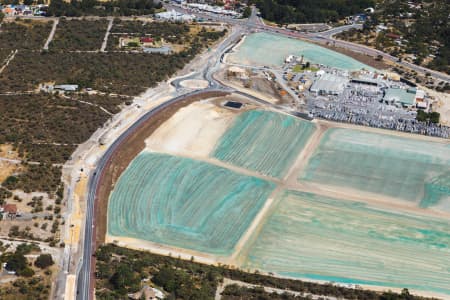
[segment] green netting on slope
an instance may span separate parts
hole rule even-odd
[[[227,255],[231,253],[236,243],[243,234],[273,189],[273,184],[253,177],[243,176],[223,168],[190,159],[160,154],[144,152],[135,158],[120,178],[110,198],[108,209],[108,231],[110,235],[131,237],[174,246],[221,255]]]
[[[285,174],[289,166],[294,162],[300,151],[316,128],[314,124],[294,117],[278,113],[267,111],[254,110],[242,113],[235,121],[233,125],[221,138],[213,154],[213,156],[220,160],[274,177],[280,177]]]
[[[450,221],[442,219],[390,212],[374,208],[361,203],[323,197],[314,194],[288,191],[280,196],[280,201],[273,213],[267,220],[254,244],[250,248],[248,257],[242,267],[272,272],[285,276],[357,284],[366,284],[423,290],[450,294]]]
[[[352,188],[370,192],[378,193],[419,203],[424,197],[427,184],[434,182],[450,170],[450,154],[449,147],[443,144],[416,140],[346,129],[330,129],[325,134],[318,148],[311,158],[304,172],[299,175],[299,179],[321,183]]]

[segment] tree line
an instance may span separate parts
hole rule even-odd
[[[280,24],[297,23],[322,22],[335,22],[347,16],[348,16],[363,12],[366,8],[375,6],[374,0],[304,0],[300,1],[296,0],[255,0],[256,5],[260,10],[262,17],[266,19]]]
[[[108,16],[112,15],[117,16],[147,15],[155,13],[155,9],[163,8],[160,1],[146,0],[117,0],[107,1],[85,0],[78,1],[74,0],[67,2],[63,0],[52,0],[48,8],[47,13],[48,16],[61,16],[76,17],[88,15],[103,16]]]
[[[109,244],[100,246],[95,255],[97,260],[96,268],[96,299],[126,299],[128,293],[134,293],[142,287],[141,279],[145,279],[146,283],[164,290],[169,294],[168,299],[191,299],[196,300],[213,299],[217,288],[224,278],[228,278],[245,282],[252,284],[290,290],[297,292],[348,299],[373,300],[419,300],[424,298],[412,295],[405,289],[401,294],[390,292],[379,293],[374,291],[359,289],[348,288],[331,284],[323,284],[298,280],[281,278],[260,274],[258,272],[252,273],[222,265],[216,266],[197,263],[194,259],[188,260],[128,249]],[[238,293],[242,295],[251,295],[253,291],[232,291],[228,289],[225,293],[226,297]],[[244,297],[238,298],[227,299],[254,299]]]

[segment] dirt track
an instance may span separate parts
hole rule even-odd
[[[118,146],[117,150],[113,153],[111,158],[104,170],[97,194],[97,201],[95,213],[96,227],[96,246],[101,245],[105,240],[107,225],[107,206],[110,193],[118,179],[122,173],[133,159],[145,148],[145,139],[151,134],[164,122],[177,112],[181,108],[186,106],[196,101],[208,98],[224,96],[228,93],[220,92],[206,92],[201,94],[189,97],[173,105],[164,109],[155,116],[138,128],[124,140],[124,142]]]

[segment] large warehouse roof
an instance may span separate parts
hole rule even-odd
[[[410,92],[405,89],[395,88],[388,88],[384,96],[383,100],[389,102],[396,102],[400,103],[405,106],[411,106],[415,104],[415,90],[414,92]]]
[[[345,87],[349,80],[345,77],[344,76],[340,76],[328,73],[322,75],[319,79],[314,82],[310,89],[313,92],[317,93],[334,94],[338,94],[342,93],[345,88]]]

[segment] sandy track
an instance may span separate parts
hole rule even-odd
[[[206,264],[211,264],[215,265],[219,263],[228,264],[228,259],[224,257],[217,256],[195,251],[182,248],[159,244],[144,240],[126,237],[122,237],[112,236],[107,234],[105,238],[105,243],[113,243],[119,246],[130,248],[136,250],[145,251],[149,251],[157,254],[175,257],[180,257],[181,259],[190,260],[193,256],[195,261],[200,262]]]
[[[354,201],[368,204],[369,205],[376,206],[397,212],[414,213],[412,214],[436,217],[446,219],[450,219],[450,213],[446,212],[429,209],[425,209],[417,207],[417,203],[413,202],[403,201],[401,199],[354,189],[336,186],[326,185],[309,182],[301,182],[286,186],[288,189],[298,191],[312,193],[322,196],[339,199]]]
[[[284,179],[285,182],[292,184],[297,183],[297,177],[299,173],[307,164],[310,158],[320,143],[322,137],[325,132],[330,126],[326,124],[317,123],[317,127],[315,132],[312,135],[303,149],[300,153],[295,162],[291,168],[288,172]]]

